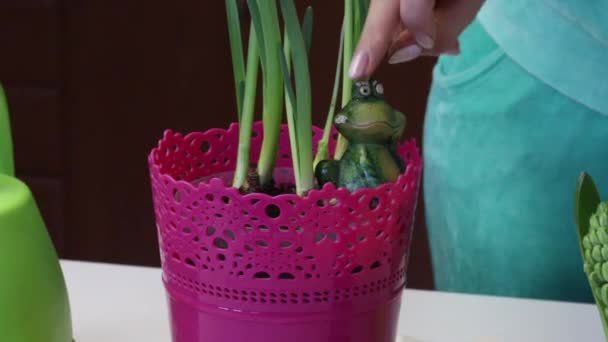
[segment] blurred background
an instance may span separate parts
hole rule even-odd
[[[167,128],[185,132],[225,126],[237,119],[224,2],[219,0],[142,1],[136,0],[1,0],[0,5],[0,81],[5,85],[11,112],[18,177],[32,187],[61,258],[154,266],[159,265],[156,234],[147,167],[147,154]],[[343,2],[322,0],[298,0],[300,10],[309,3],[316,10],[312,52],[313,100],[316,124],[322,125],[328,108],[337,55]],[[376,77],[385,83],[388,101],[408,116],[407,136],[416,138],[421,146],[423,118],[434,59],[423,59],[400,66],[383,66]],[[410,266],[408,287],[431,289],[433,285],[424,218],[423,198],[419,202]]]

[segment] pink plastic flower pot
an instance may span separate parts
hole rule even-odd
[[[402,292],[406,282],[407,259],[421,171],[421,160],[414,140],[400,145],[399,151],[408,164],[407,170],[396,182],[352,193],[329,184],[302,197],[290,193],[273,197],[263,194],[242,194],[230,186],[236,159],[239,126],[233,123],[228,130],[214,129],[185,136],[168,131],[150,155],[149,160],[164,282],[166,287],[174,342],[234,342],[238,341],[265,342],[394,342]],[[293,183],[287,127],[283,127],[275,181],[279,183]],[[262,139],[262,126],[256,122],[252,148],[252,160],[257,161]],[[316,127],[313,131],[314,142],[323,132]]]

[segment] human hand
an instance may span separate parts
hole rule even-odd
[[[406,62],[423,55],[460,54],[458,37],[473,20],[485,0],[371,0],[369,12],[361,37],[350,66],[349,75],[352,79],[366,79],[372,75],[387,54],[391,56],[388,63],[394,64]]]

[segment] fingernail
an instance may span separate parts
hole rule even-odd
[[[367,51],[358,51],[354,56],[351,63],[349,70],[349,75],[351,79],[357,79],[361,78],[364,74],[368,66],[369,62],[369,57]]]
[[[406,47],[399,50],[393,54],[389,60],[389,64],[394,64],[403,63],[414,59],[420,56],[422,52],[422,48],[418,45],[411,45]]]
[[[434,45],[434,40],[429,35],[420,32],[415,35],[415,38],[419,45],[425,49],[432,49]]]

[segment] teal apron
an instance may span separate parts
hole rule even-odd
[[[608,116],[557,90],[533,75],[510,57],[490,36],[477,20],[461,36],[461,55],[456,57],[441,57],[434,71],[434,81],[429,99],[424,132],[424,190],[427,222],[435,281],[437,290],[495,295],[591,302],[592,298],[583,270],[573,219],[573,194],[578,174],[584,169],[596,177],[603,193],[608,193]],[[608,105],[608,94],[598,103]]]

